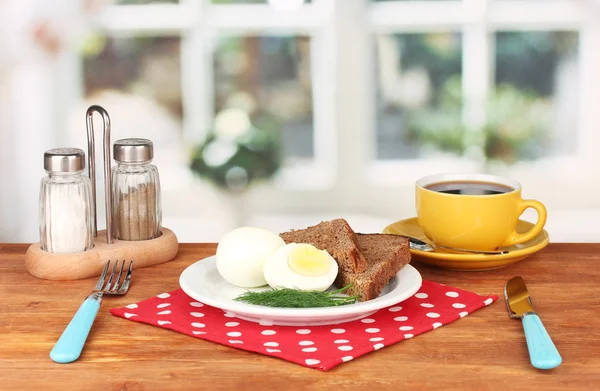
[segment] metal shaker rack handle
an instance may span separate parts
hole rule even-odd
[[[86,120],[88,147],[88,162],[89,174],[92,186],[93,220],[94,220],[93,233],[95,238],[97,235],[97,218],[96,195],[96,188],[95,149],[95,139],[93,125],[93,116],[94,112],[101,114],[103,121],[103,146],[105,198],[107,243],[112,245],[113,241],[112,212],[112,182],[111,163],[110,140],[111,121],[109,116],[105,109],[97,105],[91,105],[86,112]]]

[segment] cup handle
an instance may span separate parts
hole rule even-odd
[[[525,233],[520,234],[515,231],[511,233],[501,246],[507,246],[526,242],[534,238],[542,231],[547,219],[547,211],[545,207],[541,202],[534,200],[521,200],[518,206],[518,216],[520,216],[526,209],[531,208],[535,209],[538,214],[538,219],[532,229]]]

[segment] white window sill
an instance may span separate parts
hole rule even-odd
[[[600,237],[600,209],[593,210],[554,210],[550,211],[545,229],[549,234],[551,242],[596,243]],[[164,225],[174,230],[178,237],[180,242],[218,242],[225,233],[234,228],[225,216],[208,218],[200,216],[195,217],[189,216],[165,216]],[[246,223],[247,225],[260,226],[276,232],[281,232],[293,229],[298,229],[317,224],[321,221],[341,217],[326,212],[320,213],[315,213],[301,214],[275,214],[251,216]],[[394,222],[395,218],[349,213],[343,215],[356,232],[373,233],[379,232],[388,225]],[[522,218],[532,222],[536,220],[535,212],[526,211]]]

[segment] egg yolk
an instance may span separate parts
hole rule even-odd
[[[290,251],[288,258],[288,266],[296,273],[307,276],[320,276],[326,274],[332,267],[330,258],[325,250],[319,250],[315,247],[309,244],[299,244]]]

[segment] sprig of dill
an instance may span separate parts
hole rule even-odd
[[[287,288],[282,288],[259,292],[248,291],[235,298],[234,300],[250,304],[283,308],[313,308],[337,306],[352,304],[361,296],[342,296],[338,295],[352,286],[352,283],[342,288],[331,292],[305,291]]]

